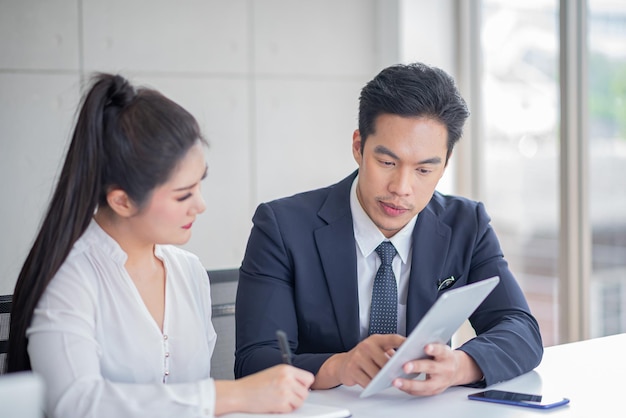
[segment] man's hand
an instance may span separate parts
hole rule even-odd
[[[476,382],[482,378],[482,373],[472,358],[461,350],[453,350],[445,344],[428,344],[424,351],[430,358],[415,360],[406,363],[403,368],[405,373],[425,373],[425,380],[414,380],[397,378],[393,382],[393,386],[409,394],[423,396],[434,395],[442,392],[449,387]]]
[[[356,384],[365,387],[385,364],[396,348],[404,342],[406,338],[396,334],[388,334],[384,335],[372,335],[362,341],[349,352],[333,355],[322,365],[315,378],[312,389],[326,389],[341,385],[352,386]]]

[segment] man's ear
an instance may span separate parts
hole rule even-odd
[[[451,157],[452,157],[452,151],[450,151],[446,158],[446,159],[445,163],[444,168],[447,168],[449,162]]]
[[[353,156],[358,165],[360,166],[362,161],[362,151],[361,153],[362,141],[361,136],[359,131],[358,129],[354,131],[353,136],[352,148]]]
[[[122,217],[127,218],[133,216],[136,212],[136,208],[132,201],[124,190],[118,188],[110,189],[107,195],[107,202],[110,208],[117,214]]]

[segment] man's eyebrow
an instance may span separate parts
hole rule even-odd
[[[379,145],[374,148],[374,153],[379,154],[383,154],[388,156],[394,159],[399,160],[399,157],[394,153],[386,147],[382,145]]]
[[[442,159],[439,157],[433,157],[421,161],[417,164],[440,164],[442,163]]]
[[[374,148],[374,153],[386,155],[396,160],[400,159],[396,154],[384,146],[379,145]],[[441,164],[442,162],[441,157],[432,157],[418,162],[416,163],[420,165],[423,164]]]
[[[194,187],[197,183],[197,182],[191,185],[178,188],[174,189],[175,192],[188,190]],[[208,172],[208,165],[207,167],[206,165],[205,170],[200,180],[200,181],[204,180],[207,176]]]

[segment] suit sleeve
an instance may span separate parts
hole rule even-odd
[[[270,205],[264,203],[258,207],[253,219],[253,225],[240,271],[236,302],[236,334],[235,377],[239,378],[283,362],[276,338],[276,330],[283,330],[287,335],[292,349],[294,366],[307,370],[315,374],[332,353],[309,353],[297,354],[298,328],[294,289],[295,283],[292,255],[286,246],[276,216]]]
[[[460,348],[472,357],[483,372],[484,379],[482,384],[489,385],[512,378],[532,370],[540,363],[543,353],[543,347],[538,323],[531,313],[523,293],[508,267],[507,263],[503,256],[498,240],[490,224],[490,220],[482,204],[478,204],[476,211],[478,230],[470,267],[468,283],[496,275],[500,276],[500,283],[479,307],[470,318],[470,322],[475,330],[477,337],[467,342]]]

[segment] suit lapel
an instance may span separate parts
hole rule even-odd
[[[440,222],[431,205],[428,205],[419,215],[413,233],[412,259],[407,301],[407,335],[414,328],[437,298],[437,280],[441,278],[446,259],[449,246],[451,232],[448,226]]]
[[[349,197],[351,184],[356,174],[355,172],[341,182],[330,192],[328,197],[318,214],[328,224],[315,231],[315,238],[337,322],[339,333],[346,352],[359,342],[359,320],[358,303],[351,303],[358,300],[358,290],[356,260],[356,251]]]

